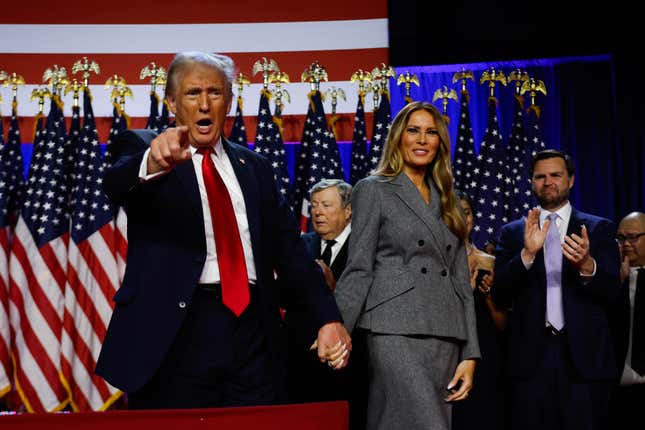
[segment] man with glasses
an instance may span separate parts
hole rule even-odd
[[[618,429],[622,423],[625,427],[631,423],[642,421],[642,407],[645,403],[645,213],[639,212],[633,212],[622,218],[617,231],[617,240],[619,244],[621,255],[621,286],[625,296],[624,303],[617,316],[617,320],[620,325],[616,332],[620,363],[624,363],[619,385],[616,389],[612,401],[612,424]]]

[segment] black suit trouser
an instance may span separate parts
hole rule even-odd
[[[269,357],[261,321],[261,312],[254,286],[251,286],[251,303],[238,318],[221,303],[221,294],[211,289],[196,288],[185,319],[163,363],[153,377],[141,390],[128,394],[129,409],[190,408],[259,405],[275,403],[276,395],[269,367]]]

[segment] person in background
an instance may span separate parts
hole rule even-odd
[[[495,260],[495,285],[491,292],[496,303],[511,305],[508,329],[511,428],[531,430],[580,429],[594,430],[611,428],[608,422],[609,396],[612,382],[618,376],[610,324],[610,309],[619,297],[619,257],[615,224],[610,220],[578,211],[569,203],[569,192],[575,181],[573,161],[568,154],[557,150],[543,150],[533,156],[530,172],[533,192],[540,206],[530,210],[525,218],[508,223],[502,227]]]
[[[476,323],[465,242],[468,233],[452,188],[453,180],[450,168],[450,142],[447,127],[439,111],[428,102],[413,102],[402,108],[393,120],[379,165],[373,174],[357,183],[352,192],[352,228],[347,266],[338,282],[335,295],[349,333],[359,328],[367,331],[366,340],[369,371],[369,392],[367,412],[367,429],[391,429],[451,429],[451,404],[466,398],[471,390],[477,361],[480,357],[476,331]]]
[[[365,429],[365,419],[367,395],[367,365],[365,356],[364,335],[359,329],[352,334],[352,359],[345,369],[336,371],[325,365],[320,363],[314,353],[307,350],[307,338],[300,333],[301,321],[307,317],[305,313],[293,309],[285,314],[285,320],[289,333],[289,373],[291,400],[297,402],[348,400],[350,409],[350,430]],[[345,268],[347,260],[349,240],[351,233],[351,221],[352,211],[350,201],[352,186],[341,179],[323,179],[312,187],[309,192],[311,207],[311,218],[314,231],[302,235],[308,252],[317,262],[322,270],[330,290],[334,292],[337,282]]]
[[[625,297],[616,318],[617,324],[616,334],[617,340],[618,361],[621,374],[620,379],[613,393],[611,404],[611,424],[613,428],[633,427],[634,423],[643,422],[641,407],[645,404],[645,246],[645,212],[631,212],[620,221],[617,232],[617,239],[621,254],[621,269],[620,273],[621,285]]]
[[[494,286],[494,256],[478,249],[471,241],[471,233],[475,223],[475,208],[470,197],[464,191],[456,190],[456,195],[462,209],[468,232],[466,244],[471,285],[474,295],[475,311],[477,319],[477,332],[482,358],[478,364],[472,389],[468,398],[454,405],[453,410],[453,430],[463,430],[476,428],[480,430],[491,429],[500,430],[505,428],[506,422],[505,406],[507,389],[504,376],[504,331],[507,321],[507,310],[497,305],[492,299],[491,290]]]
[[[126,209],[128,217],[128,243],[127,266],[121,287],[114,296],[115,306],[96,367],[96,373],[127,393],[130,409],[217,407],[272,404],[286,402],[286,350],[280,310],[280,296],[274,274],[281,278],[280,290],[308,311],[307,323],[309,342],[317,344],[319,359],[338,369],[345,367],[352,346],[333,297],[313,260],[306,253],[295,218],[277,192],[269,160],[222,137],[223,124],[231,106],[234,65],[228,56],[193,51],[177,54],[169,67],[165,93],[170,111],[175,115],[176,126],[158,135],[148,129],[121,133],[113,147],[114,164],[105,174],[103,186],[110,200]]]

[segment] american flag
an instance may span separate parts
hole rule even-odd
[[[154,91],[150,91],[150,109],[148,119],[145,128],[153,130],[159,133],[167,127],[167,123],[164,125],[161,117],[159,113],[159,106],[160,100],[158,94]]]
[[[40,84],[43,71],[54,64],[69,68],[84,55],[100,65],[99,79],[105,80],[114,74],[124,77],[133,93],[133,101],[126,108],[132,120],[129,128],[144,128],[150,113],[150,84],[140,80],[141,68],[153,62],[166,68],[176,53],[187,50],[198,50],[223,53],[232,56],[238,71],[251,75],[254,64],[262,55],[275,60],[282,71],[292,77],[301,75],[303,69],[316,60],[325,65],[330,85],[344,90],[348,100],[338,103],[337,110],[347,121],[354,117],[357,95],[350,78],[358,67],[369,68],[388,61],[388,35],[387,4],[385,0],[348,2],[341,0],[331,0],[319,5],[305,5],[295,0],[286,0],[273,10],[267,10],[265,3],[258,0],[228,3],[224,11],[207,0],[196,0],[178,16],[170,18],[166,12],[177,4],[164,0],[150,8],[133,8],[131,2],[117,0],[108,4],[92,4],[79,0],[72,0],[58,5],[56,14],[42,14],[33,12],[47,7],[46,3],[36,0],[36,4],[7,3],[0,18],[0,51],[4,71],[22,73],[27,83],[19,101],[22,135],[33,129],[35,104],[29,98],[32,89]],[[284,107],[284,142],[291,143],[300,141],[306,113],[308,85],[293,81],[283,85],[294,102]],[[112,100],[100,81],[90,85],[99,136],[102,142],[107,141],[112,113]],[[246,91],[256,97],[245,97],[244,108],[247,136],[250,140],[256,133],[256,116],[262,83],[253,83]],[[227,137],[233,123],[235,109],[233,105],[224,129]],[[351,141],[351,130],[343,129],[339,141]],[[64,97],[67,117],[71,111],[71,94]]]
[[[119,276],[115,252],[113,210],[101,187],[105,167],[102,159],[89,91],[85,89],[83,99],[83,125],[78,141],[76,181],[72,194],[70,233],[65,298],[64,328],[62,339],[62,372],[70,390],[72,409],[82,411],[103,410],[119,397],[120,392],[93,373],[96,362],[113,308],[112,297],[119,286]]]
[[[528,178],[527,153],[527,141],[525,132],[523,108],[523,97],[516,94],[514,97],[514,111],[512,129],[508,141],[508,145],[507,164],[512,184],[510,191],[509,208],[507,215],[508,220],[515,220],[525,215],[530,208],[531,198],[531,194],[530,179]]]
[[[367,168],[367,142],[364,105],[364,96],[360,96],[358,99],[354,121],[352,144],[351,157],[350,184],[354,185],[361,179],[366,176]]]
[[[323,133],[323,143],[322,147],[324,164],[323,165],[323,178],[332,179],[344,179],[344,176],[338,146],[336,139],[336,124],[338,120],[338,116],[335,114],[331,114],[328,127],[325,119],[325,129]],[[317,106],[316,110],[324,113],[321,97],[320,102],[320,106]]]
[[[527,136],[527,147],[526,154],[528,166],[530,166],[530,160],[534,154],[547,148],[540,125],[539,117],[540,113],[539,107],[535,106],[528,107],[528,126],[526,134]]]
[[[244,146],[248,146],[248,141],[246,133],[246,127],[244,122],[243,111],[243,100],[241,96],[237,96],[237,103],[235,117],[229,136],[229,140],[233,142]],[[261,100],[259,109],[262,109],[262,102]],[[258,120],[259,123],[259,117]],[[257,140],[256,143],[257,146]]]
[[[268,90],[261,90],[260,99],[257,121],[257,133],[255,137],[255,152],[259,153],[266,157],[270,161],[278,190],[283,198],[289,202],[289,187],[290,183],[284,149],[279,125],[274,119],[271,113],[269,101],[273,94]]]
[[[470,116],[469,101],[469,95],[468,91],[464,89],[461,93],[460,102],[460,113],[455,147],[453,165],[452,163],[455,186],[455,188],[465,192],[470,195],[474,190],[472,188],[476,185],[473,174],[477,165],[477,160]]]
[[[118,135],[122,132],[128,129],[129,118],[122,110],[117,102],[113,102],[113,108],[112,123],[109,132],[109,136],[105,146],[104,159],[107,166],[111,166],[112,162],[113,143]]]
[[[308,191],[312,186],[324,178],[326,163],[326,154],[324,147],[325,133],[327,129],[325,114],[322,105],[322,97],[320,91],[311,91],[309,108],[299,152],[296,162],[294,190],[294,208],[299,209],[301,225],[301,231],[306,232],[311,230],[309,208]]]
[[[280,194],[281,194],[287,203],[292,201],[291,180],[289,174],[283,137],[282,116],[282,105],[276,104],[273,119],[278,131],[275,136],[273,152],[272,153],[272,166],[276,176]]]
[[[506,154],[499,126],[497,112],[497,99],[490,97],[488,104],[488,115],[487,126],[477,159],[478,163],[474,178],[475,184],[472,194],[477,205],[476,223],[473,229],[473,242],[482,249],[489,240],[495,240],[499,228],[507,222],[506,214],[508,206],[507,198],[507,181],[510,181],[506,164]]]
[[[65,175],[65,123],[60,100],[55,94],[52,99],[45,130],[40,131],[36,136],[24,204],[17,222],[14,239],[12,244],[9,268],[10,276],[10,321],[14,336],[12,350],[15,361],[15,379],[16,387],[28,411],[56,411],[68,403],[68,394],[61,379],[60,347],[67,263],[67,246],[69,239],[68,179]]]
[[[122,280],[125,272],[127,251],[127,216],[123,207],[112,207],[115,213],[116,223],[114,243],[117,251],[117,261],[119,269],[119,279]],[[105,147],[104,160],[105,168],[110,167],[113,161],[112,156],[113,149],[112,145],[118,135],[129,128],[130,117],[123,111],[119,105],[115,101],[113,112],[112,127],[111,125],[109,138]]]
[[[18,125],[16,102],[14,102],[12,108],[12,117],[7,140],[5,144],[2,121],[0,117],[0,398],[12,389],[12,366],[10,354],[11,342],[9,315],[9,253],[13,234],[13,230],[23,197],[24,185],[20,132]]]
[[[374,114],[374,118],[372,135],[372,139],[370,143],[370,147],[367,164],[367,175],[376,168],[380,160],[384,144],[390,127],[391,115],[391,110],[389,94],[386,90],[382,90],[379,104]]]

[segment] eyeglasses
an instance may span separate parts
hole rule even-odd
[[[620,243],[627,241],[631,243],[635,243],[641,236],[645,235],[645,231],[640,233],[632,233],[625,235],[619,234],[616,236],[616,240]]]

